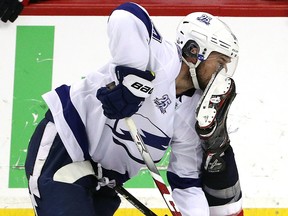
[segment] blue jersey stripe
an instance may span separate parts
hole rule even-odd
[[[87,134],[86,131],[85,126],[82,121],[79,115],[79,114],[71,101],[69,91],[70,93],[70,86],[64,85],[61,86],[55,89],[60,99],[62,105],[64,118],[72,131],[75,137],[83,152],[85,160],[90,159],[89,151]]]
[[[174,190],[176,188],[181,189],[185,189],[191,187],[200,187],[202,186],[202,182],[201,179],[195,178],[186,178],[180,177],[177,175],[171,172],[167,171],[167,178],[172,190]]]
[[[125,3],[116,8],[115,10],[123,10],[127,11],[131,13],[141,20],[144,24],[145,25],[149,35],[149,38],[151,38],[152,34],[152,30],[153,26],[151,21],[147,13],[140,8],[137,4],[128,2],[129,3]]]

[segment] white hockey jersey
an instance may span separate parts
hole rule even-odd
[[[192,186],[198,186],[202,156],[200,141],[194,129],[195,119],[194,112],[201,93],[197,90],[192,97],[183,96],[176,99],[176,87],[175,80],[180,70],[181,64],[181,51],[175,43],[166,41],[157,30],[151,21],[147,12],[139,5],[132,3],[122,5],[115,10],[109,18],[108,24],[109,48],[113,59],[94,73],[89,74],[86,78],[70,86],[63,85],[43,95],[43,97],[52,113],[57,130],[69,154],[73,161],[81,161],[90,159],[101,164],[103,168],[114,171],[124,176],[123,182],[137,174],[140,168],[146,165],[131,137],[124,120],[111,120],[104,116],[101,102],[96,97],[97,90],[114,81],[118,82],[114,70],[116,65],[121,65],[136,68],[140,70],[152,70],[155,74],[154,89],[150,97],[145,100],[137,113],[132,116],[155,163],[160,161],[170,144],[172,151],[168,171],[175,175],[175,182],[182,184],[182,188],[177,190],[177,184],[173,195],[177,204],[180,205],[180,209],[189,215],[189,211],[200,202],[200,208],[209,209],[202,190],[196,191],[196,196],[191,200],[191,190]],[[188,208],[186,203],[179,203],[185,200],[192,202]],[[185,180],[183,184],[181,182],[181,177]]]

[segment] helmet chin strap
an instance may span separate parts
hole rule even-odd
[[[196,73],[196,69],[195,64],[192,63],[187,61],[183,56],[182,59],[185,62],[189,68],[190,76],[191,74],[192,82],[193,84],[195,89],[200,89],[199,83],[197,77]]]

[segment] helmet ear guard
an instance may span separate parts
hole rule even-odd
[[[196,66],[194,63],[190,62],[189,62],[184,58],[189,57],[196,59],[196,63],[199,62],[198,60],[202,61],[203,57],[203,56],[199,54],[200,48],[196,41],[192,40],[190,40],[186,42],[182,49],[182,60],[188,65],[190,74],[192,79],[193,84],[195,89],[200,89],[200,86],[197,77],[196,70]]]
[[[192,40],[188,40],[182,49],[182,56],[185,57],[190,57],[198,59],[198,55],[200,50],[200,48],[196,41]]]

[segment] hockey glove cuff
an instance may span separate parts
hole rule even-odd
[[[100,88],[97,92],[97,97],[102,103],[102,107],[104,111],[104,115],[111,119],[120,119],[131,116],[138,111],[141,105],[145,98],[149,97],[153,90],[153,85],[151,81],[155,78],[154,74],[149,71],[141,71],[137,69],[121,66],[116,66],[115,70],[119,84],[113,88],[105,87]]]

